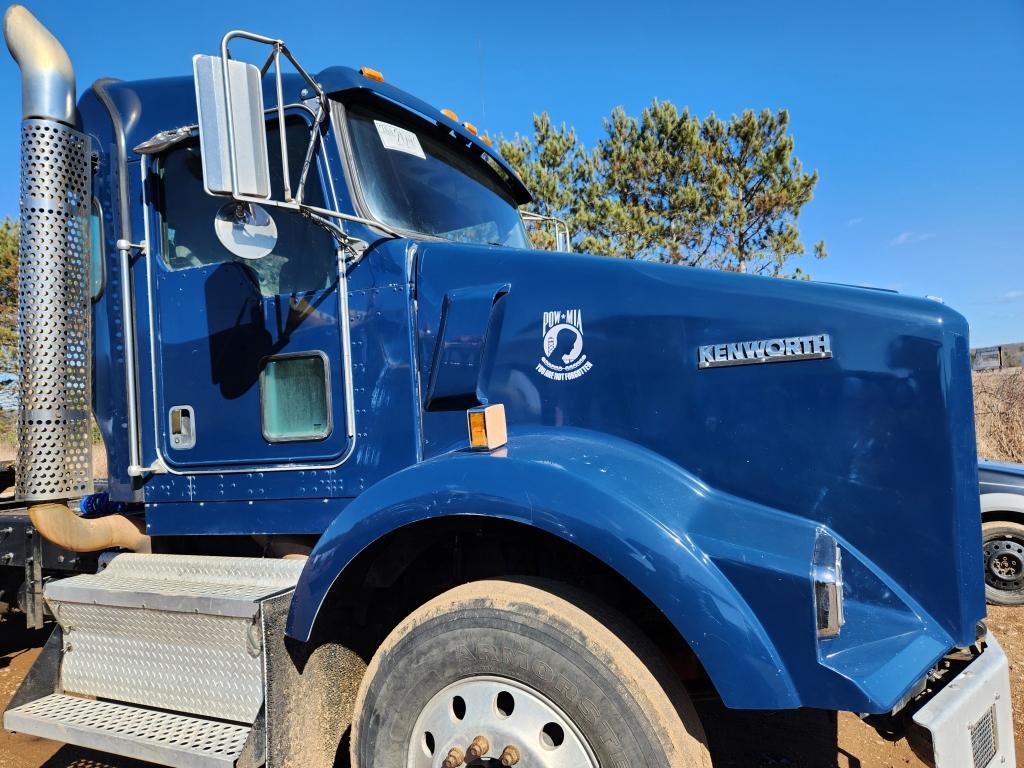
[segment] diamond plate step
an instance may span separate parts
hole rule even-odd
[[[257,601],[293,588],[303,568],[304,561],[262,558],[194,556],[124,553],[112,558],[107,568],[96,574],[87,574],[48,583],[45,598],[52,603],[87,603],[128,608],[138,608],[252,618],[257,613]]]
[[[252,724],[263,700],[262,637],[258,617],[260,601],[292,590],[304,563],[300,561],[245,558],[126,554],[115,556],[103,572],[50,582],[44,595],[64,632],[64,651],[61,666],[61,690],[121,702]]]
[[[6,712],[3,726],[9,730],[177,768],[208,768],[232,766],[241,753],[250,729],[246,726],[236,725],[107,702],[53,694]]]

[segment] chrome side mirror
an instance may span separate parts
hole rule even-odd
[[[270,215],[260,204],[239,202],[230,202],[222,206],[215,217],[214,228],[218,239],[225,249],[234,255],[247,260],[256,260],[270,254],[276,245],[278,236],[276,223]]]
[[[193,61],[204,185],[209,194],[246,198],[269,199],[271,192],[261,72],[257,66],[240,61],[205,55],[195,55]]]

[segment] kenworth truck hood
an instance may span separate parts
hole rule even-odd
[[[464,391],[474,381],[481,401],[505,404],[509,431],[535,425],[575,427],[618,436],[661,454],[715,489],[825,526],[854,548],[915,613],[946,635],[950,645],[969,645],[984,611],[980,522],[967,323],[962,316],[939,302],[868,289],[750,276],[596,257],[422,242],[416,248],[420,378],[433,404],[424,415],[424,453],[428,458],[465,441]],[[808,354],[808,358],[700,368],[702,346],[707,359],[757,355],[758,343],[763,351]],[[850,628],[867,642],[872,628]],[[820,354],[826,334],[831,358]]]

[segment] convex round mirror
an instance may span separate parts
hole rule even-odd
[[[215,232],[221,244],[234,255],[244,259],[259,259],[271,253],[276,245],[278,234],[276,224],[268,212],[259,204],[236,202],[230,202],[221,207],[216,216],[214,223]]]

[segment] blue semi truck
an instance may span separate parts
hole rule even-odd
[[[22,72],[19,449],[15,488],[35,541],[96,566],[46,583],[41,597],[58,626],[4,715],[5,728],[174,766],[356,766],[364,768],[708,766],[712,763],[689,691],[709,685],[729,708],[851,710],[879,722],[903,722],[941,768],[1014,765],[1007,660],[986,626],[967,322],[943,304],[893,293],[532,250],[521,212],[531,193],[477,128],[390,85],[376,70],[335,67],[310,75],[282,40],[234,30],[214,55],[196,55],[191,76],[131,82],[102,78],[77,96],[72,63],[56,39],[25,9],[13,5],[3,18],[6,41]],[[104,495],[91,486],[89,412],[106,445],[110,481]],[[232,54],[263,50],[254,64]]]

